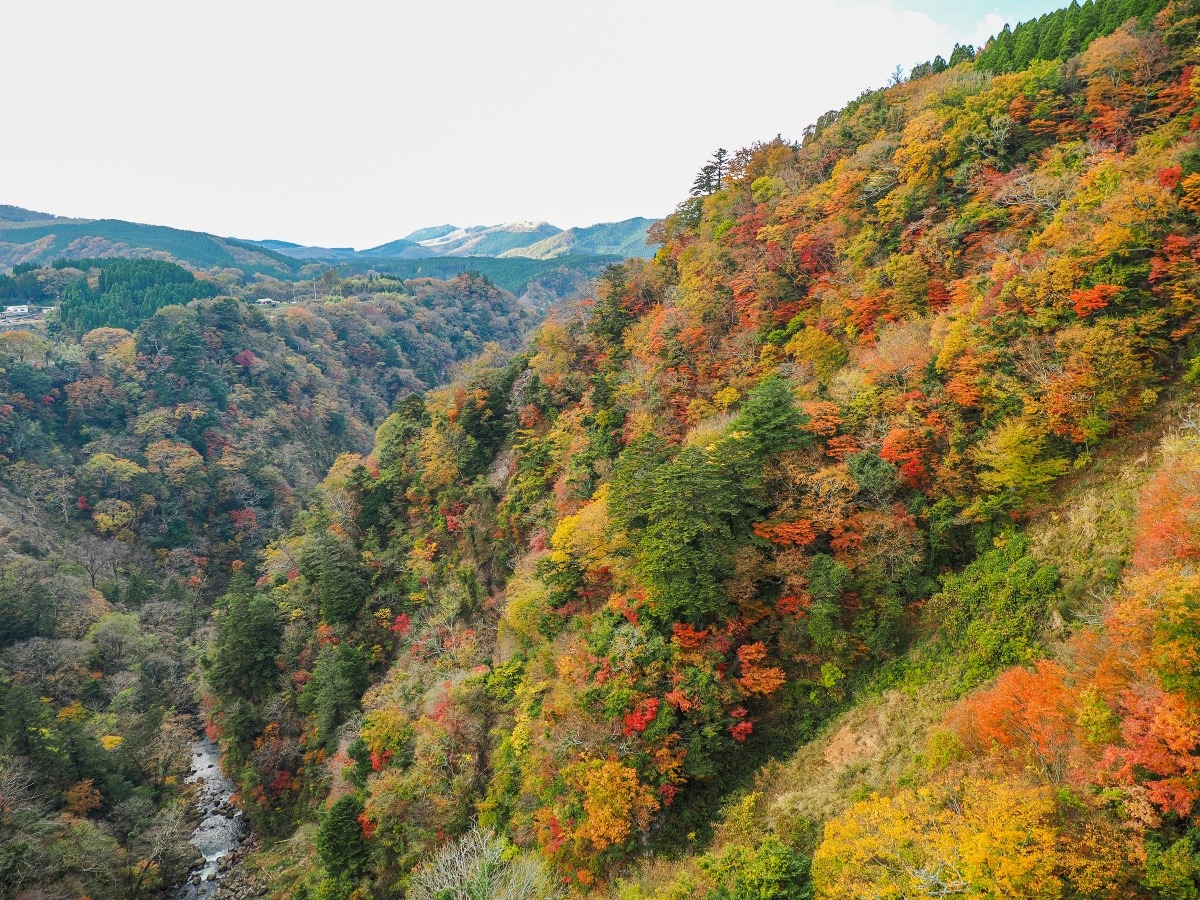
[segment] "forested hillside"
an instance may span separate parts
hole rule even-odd
[[[42,265],[64,258],[105,257],[132,258],[158,258],[204,268],[237,268],[251,274],[290,275],[298,271],[301,264],[268,249],[203,233],[115,220],[67,220],[18,222],[0,222],[0,266],[12,266],[27,263]]]
[[[197,719],[194,669],[207,641],[212,598],[225,590],[234,563],[288,528],[340,452],[366,449],[396,401],[446,380],[461,360],[515,348],[534,320],[512,295],[468,275],[451,282],[323,279],[320,300],[262,308],[220,294],[219,285],[160,261],[85,260],[45,269],[28,268],[5,280],[6,289],[61,293],[60,315],[51,317],[46,335],[30,330],[0,333],[0,806],[0,897],[147,898],[179,881],[195,856],[184,786]]]
[[[712,160],[680,208],[657,229],[658,253],[608,269],[592,302],[555,316],[512,358],[479,362],[453,384],[404,403],[379,426],[371,452],[340,457],[291,532],[241,559],[204,661],[204,695],[248,813],[269,841],[254,865],[276,897],[617,896],[624,898],[1197,897],[1200,885],[1193,812],[1200,793],[1200,700],[1195,693],[1196,419],[1200,165],[1194,76],[1200,6],[1149,2],[1083,6],[1102,15],[1086,35],[1001,66],[968,50],[824,117],[799,146],[780,139]]]
[[[191,714],[201,712],[262,845],[229,887],[296,899],[610,896],[622,900],[854,898],[1195,898],[1200,896],[1200,687],[1196,686],[1200,478],[1200,1],[1098,0],[1007,30],[978,53],[963,46],[820,118],[797,144],[779,138],[706,162],[688,199],[652,231],[656,254],[608,266],[587,296],[535,324],[526,304],[478,276],[436,281],[330,271],[300,282],[185,270],[164,261],[76,260],[0,278],[0,296],[62,301],[45,331],[0,334],[0,894],[33,897],[149,897],[188,869],[185,772]]]

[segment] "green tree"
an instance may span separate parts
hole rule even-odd
[[[1042,458],[1047,436],[1046,430],[1023,418],[1015,418],[1003,422],[982,442],[973,449],[972,456],[981,467],[979,485],[988,493],[999,494],[1016,506],[1044,499],[1049,485],[1068,469],[1068,460],[1058,457]]]
[[[657,478],[660,468],[670,460],[670,447],[661,436],[652,433],[640,437],[630,443],[620,455],[615,468],[609,491],[609,510],[610,520],[616,530],[625,531],[644,529],[648,523],[648,508],[645,502]]]
[[[727,174],[728,164],[728,151],[723,148],[719,148],[702,168],[694,180],[691,193],[693,197],[699,197],[714,193],[722,188]]]
[[[811,443],[813,437],[799,429],[809,420],[796,406],[794,393],[790,381],[772,374],[761,380],[749,393],[733,426],[734,431],[746,431],[753,446],[761,453],[774,454],[803,447]]]
[[[614,264],[605,269],[599,280],[596,304],[588,320],[587,331],[603,344],[611,360],[619,360],[625,356],[622,340],[625,330],[635,319],[623,303],[628,287],[625,266]]]
[[[701,866],[717,885],[703,895],[703,900],[809,900],[812,895],[809,879],[809,861],[774,837],[768,837],[753,849],[741,846],[731,846],[717,857],[702,859]]]
[[[883,503],[890,499],[900,484],[896,467],[884,460],[874,453],[863,452],[849,456],[846,460],[850,474],[862,493],[877,503]]]
[[[1196,851],[1196,840],[1189,835],[1164,848],[1148,842],[1146,868],[1146,873],[1143,883],[1153,896],[1170,900],[1200,900],[1200,855]]]
[[[319,741],[328,747],[335,739],[337,727],[357,708],[362,694],[368,685],[368,669],[362,654],[357,648],[347,643],[329,643],[321,648],[311,677],[300,696],[299,701],[302,711],[315,714]]]
[[[225,596],[218,607],[216,636],[205,664],[207,681],[220,696],[227,699],[242,698],[253,700],[261,699],[278,681],[275,660],[282,634],[282,626],[276,606],[270,599],[255,592],[253,582],[244,569],[234,573]]]
[[[954,47],[948,63],[948,67],[952,68],[962,63],[974,60],[975,52],[974,47],[969,44],[965,45],[956,43]]]
[[[352,621],[361,609],[367,593],[367,586],[363,577],[355,549],[349,541],[335,535],[329,525],[328,516],[322,511],[318,511],[310,525],[310,536],[301,556],[301,571],[309,582],[315,586],[322,616],[329,623],[342,624]]]
[[[323,867],[330,875],[337,876],[357,873],[366,861],[367,851],[359,818],[363,811],[363,803],[356,794],[347,794],[336,801],[321,819],[316,840],[316,848]]]
[[[1012,70],[1017,71],[1025,69],[1036,58],[1039,38],[1039,24],[1035,19],[1021,24],[1013,31]]]
[[[748,523],[755,521],[763,506],[760,466],[748,439],[730,437],[707,449],[688,447],[654,473],[640,506],[644,513],[645,529],[632,535],[637,549],[635,569],[649,590],[648,608],[660,622],[683,621],[704,623],[727,608],[727,601],[722,582],[732,572],[732,554],[740,541],[748,540]]]
[[[1036,58],[1044,60],[1058,59],[1059,48],[1063,38],[1065,23],[1065,17],[1059,12],[1050,15],[1039,31]]]

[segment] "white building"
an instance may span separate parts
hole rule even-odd
[[[28,305],[12,305],[10,306],[6,306],[4,310],[5,315],[13,316],[16,315],[31,315],[34,311],[32,307]]]

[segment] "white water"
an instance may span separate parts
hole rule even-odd
[[[237,848],[245,836],[245,824],[240,810],[233,809],[228,802],[236,786],[221,770],[219,747],[205,737],[195,740],[192,748],[191,769],[186,782],[201,784],[195,800],[203,819],[197,826],[191,839],[204,858],[204,863],[190,872],[186,881],[173,893],[174,900],[204,900],[214,894],[219,884],[221,860]]]

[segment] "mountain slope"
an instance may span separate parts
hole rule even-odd
[[[450,257],[522,257],[545,260],[567,256],[613,256],[623,258],[652,255],[645,242],[648,229],[656,220],[637,217],[623,221],[563,230],[547,223],[523,222],[461,228],[450,225],[436,226],[418,230],[402,239],[367,249],[306,247],[281,241],[261,241],[256,243],[292,257],[333,261],[363,261],[380,258],[413,260],[423,258]]]
[[[396,412],[379,428],[372,453],[335,468],[299,529],[273,543],[258,567],[256,597],[292,629],[273,661],[284,672],[254,709],[271,731],[239,733],[240,695],[208,686],[247,810],[268,835],[296,834],[264,851],[279,895],[388,896],[454,877],[452,864],[506,848],[542,897],[566,883],[574,893],[646,898],[949,896],[1095,897],[1186,896],[1200,888],[1193,822],[1200,795],[1200,695],[1194,683],[1200,488],[1194,423],[1164,444],[1156,473],[1101,478],[1052,517],[1054,493],[1103,468],[1105,451],[1153,421],[1165,390],[1193,403],[1200,314],[1200,148],[1193,81],[1200,3],[1173,3],[1147,28],[1118,22],[1078,56],[993,77],[967,58],[864,96],[813,128],[802,146],[775,139],[720,161],[729,167],[664,221],[656,255],[606,270],[591,301],[550,319],[517,357],[471,368],[454,384]],[[731,788],[771,784],[772,759],[795,761],[791,797],[729,797]],[[233,620],[228,644],[213,646],[212,665],[232,664]],[[1136,505],[1129,551],[1120,533]]]
[[[417,232],[419,241],[409,237],[364,250],[307,246],[279,240],[245,241],[198,232],[113,220],[70,220],[13,207],[0,207],[0,268],[48,264],[60,259],[151,258],[177,263],[212,274],[235,270],[245,275],[284,278],[313,277],[320,273],[319,265],[339,267],[344,276],[379,271],[411,277],[451,277],[468,272],[484,274],[511,291],[524,294],[531,284],[539,305],[577,292],[579,280],[595,276],[605,265],[631,255],[646,254],[640,243],[648,220],[639,219],[565,232],[545,223],[528,223],[461,229],[446,225]],[[530,255],[521,249],[557,235],[561,240]],[[511,261],[510,256],[528,257],[530,262]],[[422,264],[420,260],[458,260]]]
[[[290,275],[300,268],[295,261],[270,249],[199,232],[113,220],[78,221],[66,220],[0,229],[0,268],[23,264],[47,264],[61,258],[90,258],[105,257],[142,258],[153,257],[184,262],[198,268],[239,268],[251,273]]]
[[[0,204],[0,228],[9,227],[17,223],[28,223],[60,220],[61,217],[8,205]]]
[[[105,259],[80,268],[30,269],[0,283],[49,287],[63,294],[58,318],[42,330],[0,332],[0,842],[0,897],[87,897],[102,900],[172,896],[197,853],[190,843],[194,789],[184,782],[203,709],[194,693],[197,661],[226,616],[212,601],[243,577],[238,557],[256,555],[271,537],[284,532],[342,453],[368,450],[374,429],[397,406],[447,378],[464,359],[515,349],[535,318],[516,298],[480,278],[462,276],[451,281],[321,277],[321,294],[264,306],[218,295],[214,282],[163,260]],[[214,683],[236,686],[247,672],[277,672],[250,646],[238,672]],[[269,609],[260,620],[266,640],[278,638]]]
[[[413,242],[419,242],[439,238],[459,230],[456,226],[445,224],[445,225],[426,227],[413,232],[402,239]]]
[[[623,257],[647,257],[653,255],[653,249],[647,245],[647,232],[655,220],[638,217],[619,222],[599,224],[587,227],[567,229],[526,246],[505,251],[500,256],[522,256],[539,259],[550,259],[569,254],[609,254]]]
[[[519,222],[502,225],[459,228],[448,232],[436,228],[436,236],[425,238],[417,243],[432,256],[498,256],[506,251],[527,246],[557,233],[562,230],[546,222]]]

